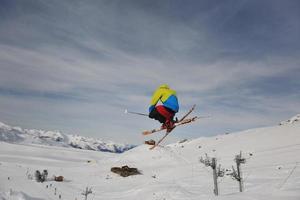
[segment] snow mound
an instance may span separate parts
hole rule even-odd
[[[300,123],[300,114],[297,114],[297,115],[285,121],[280,122],[279,126],[280,125],[284,125],[289,124]]]
[[[50,131],[31,129],[23,129],[19,127],[14,127],[0,122],[0,141],[11,143],[22,144],[34,144],[51,146],[70,147],[81,149],[99,151],[109,152],[116,153],[121,153],[135,147],[134,145],[126,144],[117,144],[113,142],[105,142],[101,140],[82,136],[65,134],[59,131]]]

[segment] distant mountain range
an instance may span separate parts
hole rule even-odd
[[[69,147],[88,150],[108,152],[117,153],[121,153],[130,149],[136,147],[136,145],[124,144],[117,144],[113,142],[105,142],[99,139],[90,138],[77,135],[73,135],[65,134],[59,131],[50,131],[31,129],[23,129],[19,127],[14,127],[0,122],[0,141],[11,143],[20,144],[33,144],[53,146]],[[280,122],[279,125],[285,125],[289,124],[300,123],[300,114],[297,115],[287,120]]]
[[[105,142],[101,140],[77,135],[71,135],[62,133],[59,131],[50,131],[31,129],[23,129],[19,127],[14,127],[0,122],[0,141],[11,143],[22,144],[34,144],[54,146],[69,147],[88,150],[100,151],[116,153],[121,153],[135,147],[135,145],[125,144],[118,144],[111,142]]]

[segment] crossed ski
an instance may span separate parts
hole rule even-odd
[[[199,117],[196,116],[191,118],[187,118],[193,111],[195,109],[196,105],[193,105],[191,109],[179,120],[175,123],[174,128],[170,131],[165,133],[165,135],[157,142],[149,149],[153,149],[161,143],[168,135],[173,130],[178,126],[180,126],[194,121],[198,119]],[[141,134],[145,135],[148,135],[167,129],[162,127],[161,128],[155,129],[149,131],[145,131]]]

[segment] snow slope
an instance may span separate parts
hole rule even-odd
[[[58,194],[63,199],[83,199],[81,192],[87,187],[91,187],[93,192],[87,199],[124,200],[169,200],[173,199],[184,200],[208,199],[233,200],[300,200],[300,123],[296,122],[291,124],[248,130],[242,132],[206,138],[202,138],[157,148],[149,151],[149,146],[142,145],[120,154],[115,154],[77,149],[52,146],[32,146],[0,142],[0,199],[24,199],[28,200],[37,199],[59,199]],[[245,192],[239,193],[238,183],[228,176],[218,179],[219,185],[219,196],[215,197],[213,193],[213,185],[212,170],[199,162],[199,158],[206,154],[210,157],[216,157],[218,164],[227,169],[234,165],[234,158],[241,150],[247,162],[241,165],[245,184]],[[54,175],[62,175],[67,179],[63,182],[48,181],[41,184],[27,178],[27,174],[31,174],[37,170],[48,169],[50,177]],[[110,167],[117,167],[124,165],[138,168],[143,174],[125,178],[110,172]],[[57,191],[54,195],[55,187]]]
[[[287,120],[280,123],[279,125],[291,124],[295,123],[299,123],[300,121],[300,114],[298,114],[293,117]]]
[[[76,135],[69,135],[62,133],[58,131],[49,131],[30,129],[23,129],[19,127],[13,127],[0,122],[0,141],[3,141],[11,143],[24,144],[34,144],[54,146],[70,147],[89,150],[102,151],[108,152],[121,153],[134,147],[134,145],[124,144],[116,144],[112,142],[103,142],[102,140],[85,137],[80,136]]]

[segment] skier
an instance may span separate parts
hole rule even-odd
[[[171,132],[174,127],[174,123],[177,122],[173,119],[175,115],[179,110],[179,106],[178,101],[175,90],[170,89],[168,85],[164,84],[159,86],[153,94],[150,105],[149,110],[149,117],[153,119],[158,120],[161,124],[162,122],[162,128],[168,129],[167,130],[167,132]],[[161,101],[162,105],[155,105],[159,102],[157,101]]]

